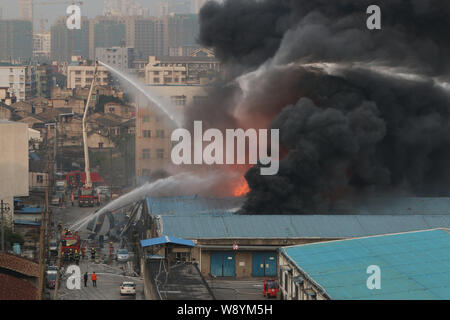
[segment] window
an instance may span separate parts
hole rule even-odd
[[[114,113],[115,109],[115,107],[109,107],[109,111],[110,113]]]
[[[159,71],[154,71],[153,74],[156,75],[154,76],[159,75]]]
[[[157,149],[157,159],[164,159],[164,149]]]
[[[150,159],[150,149],[142,149],[142,158],[145,159]]]
[[[160,79],[158,78],[154,78],[153,81],[155,83],[159,83],[160,81]]]
[[[81,75],[81,71],[75,71],[76,76],[77,75]]]
[[[143,118],[143,122],[147,122],[146,123],[150,122],[150,116],[144,116]]]
[[[164,130],[156,130],[156,137],[159,138],[164,138]]]
[[[151,130],[143,130],[143,137],[146,138],[151,138]]]
[[[99,142],[98,145],[99,149],[102,149],[104,144],[103,142]]]
[[[37,175],[37,183],[43,183],[43,176],[41,175]]]

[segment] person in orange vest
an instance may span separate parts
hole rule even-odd
[[[95,272],[94,271],[91,277],[93,283],[93,287],[97,287],[97,282],[96,284],[97,280],[97,276]]]
[[[97,194],[98,201],[98,205],[99,207],[101,203],[100,194],[100,193]]]

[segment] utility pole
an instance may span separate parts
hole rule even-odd
[[[2,199],[0,203],[1,219],[1,249],[4,253],[5,249],[5,241],[4,234],[5,232],[4,227],[5,223],[4,218],[4,212],[9,212],[10,210],[9,204],[5,203]]]
[[[44,210],[41,210],[41,221],[40,234],[39,255],[39,279],[38,296],[38,300],[42,300],[43,289],[44,285],[44,254],[44,245],[45,221],[45,217]],[[46,191],[46,199],[48,195],[48,188]]]

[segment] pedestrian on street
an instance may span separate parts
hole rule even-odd
[[[74,206],[74,194],[72,191],[71,198],[72,206]]]
[[[94,271],[91,277],[93,283],[93,287],[97,287],[96,280],[97,282],[97,276],[95,272]]]
[[[88,275],[87,271],[84,275],[84,286],[87,287]]]

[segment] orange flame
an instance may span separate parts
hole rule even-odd
[[[250,190],[249,186],[248,186],[247,182],[244,177],[241,177],[241,178],[238,185],[233,189],[232,193],[234,197],[240,197],[246,195]]]

